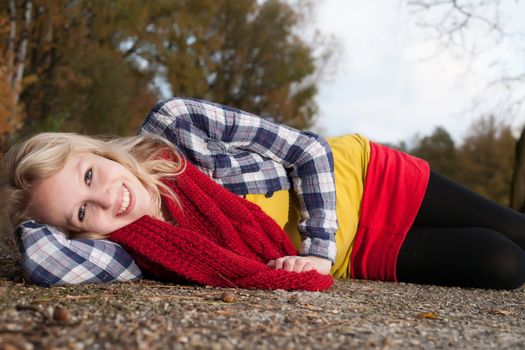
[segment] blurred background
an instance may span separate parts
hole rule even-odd
[[[504,205],[525,212],[525,148],[523,103],[525,96],[525,3],[518,0],[404,0],[392,1],[340,0],[51,0],[1,0],[0,5],[0,146],[2,153],[17,140],[39,131],[71,131],[92,134],[133,135],[149,110],[157,101],[174,95],[201,98],[234,106],[300,129],[311,129],[327,137],[357,131],[374,140],[427,159],[435,170]]]

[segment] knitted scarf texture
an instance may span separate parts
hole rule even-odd
[[[289,255],[298,255],[286,233],[267,215],[256,205],[236,195],[217,184],[193,165],[187,162],[186,169],[182,174],[167,182],[180,199],[182,208],[170,198],[164,196],[163,203],[175,221],[176,225],[146,216],[112,233],[109,239],[122,245],[134,258],[139,267],[145,272],[157,278],[177,282],[184,280],[219,287],[228,287],[318,291],[330,288],[333,282],[332,277],[313,271],[299,273],[269,268],[266,263],[270,260]]]

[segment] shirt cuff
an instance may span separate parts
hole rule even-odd
[[[317,238],[307,238],[302,241],[302,247],[299,252],[299,256],[315,256],[323,258],[329,260],[333,263],[335,262],[336,254],[337,250],[335,242],[330,240],[325,240]]]

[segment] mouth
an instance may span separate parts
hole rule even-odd
[[[122,186],[120,205],[117,214],[117,216],[121,216],[126,214],[129,210],[131,206],[131,196],[130,192],[124,184]]]

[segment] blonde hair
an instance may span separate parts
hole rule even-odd
[[[42,133],[34,136],[22,143],[11,148],[5,155],[1,186],[3,203],[1,229],[5,233],[12,233],[15,227],[23,221],[29,219],[28,206],[31,199],[32,188],[37,182],[55,174],[63,168],[70,155],[80,153],[91,153],[120,163],[132,172],[152,195],[158,218],[161,216],[161,195],[166,195],[178,202],[176,194],[161,180],[179,175],[185,168],[185,161],[172,145],[162,138],[151,135],[143,135],[131,137],[110,139],[69,133]],[[74,234],[75,237],[104,238],[98,232]],[[74,233],[64,232],[72,237]]]

